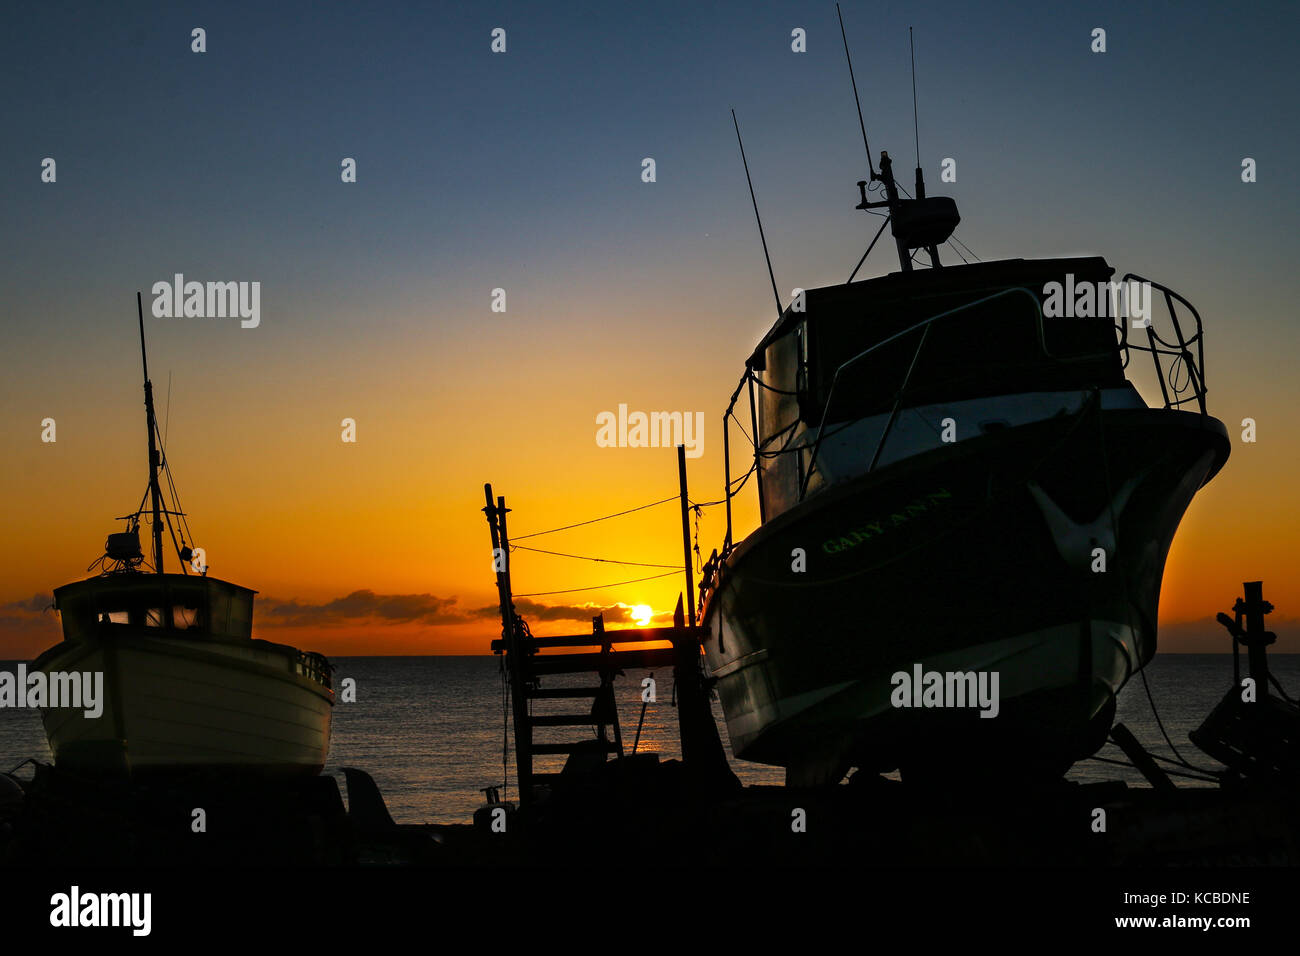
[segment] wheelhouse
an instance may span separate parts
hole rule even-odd
[[[176,574],[140,574],[120,573],[99,576],[63,586],[54,592],[55,606],[61,615],[65,640],[73,641],[113,634],[118,629],[157,629],[159,633],[226,640],[247,640],[251,638],[252,614],[254,591],[215,578]]]
[[[1204,410],[1200,364],[1189,348],[1200,343],[1200,318],[1185,300],[1160,285],[1176,335],[1176,341],[1161,340],[1146,320],[1147,345],[1129,343],[1129,322],[1108,295],[1091,295],[1088,309],[1044,308],[1063,289],[1112,289],[1114,270],[1101,256],[1034,260],[1017,259],[896,273],[865,281],[809,290],[786,309],[752,354],[727,414],[748,379],[762,522],[770,520],[826,486],[940,444],[945,417],[960,418],[964,437],[1076,410],[1083,396],[1099,392],[1110,405],[1146,407],[1125,376],[1130,346],[1152,353],[1167,409],[1197,399]],[[1190,383],[1191,398],[1170,398],[1164,382],[1170,357]],[[1172,300],[1177,299],[1196,317],[1196,333],[1185,338]],[[1129,274],[1118,287],[1144,279]]]

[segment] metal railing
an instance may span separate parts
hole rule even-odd
[[[1119,346],[1125,353],[1125,367],[1128,360],[1127,352],[1129,348],[1151,353],[1165,408],[1176,409],[1192,401],[1197,402],[1202,417],[1207,415],[1205,396],[1207,391],[1204,375],[1203,324],[1198,311],[1182,296],[1165,286],[1129,272],[1123,278],[1122,285],[1134,281],[1147,284],[1163,294],[1177,343],[1166,342],[1155,330],[1150,315],[1146,319],[1147,345],[1129,344],[1128,339],[1128,326],[1121,316],[1120,325],[1123,332]],[[1174,304],[1175,299],[1186,307],[1195,321],[1195,334],[1186,338]],[[1187,383],[1180,387],[1177,383],[1177,371],[1180,367],[1186,370]],[[1169,369],[1169,383],[1161,357],[1173,357]],[[1190,349],[1194,344],[1196,348],[1195,358]],[[1184,396],[1189,387],[1193,394]],[[1174,392],[1174,398],[1170,398],[1170,387]]]
[[[332,680],[331,673],[333,667],[324,656],[318,653],[298,650],[296,656],[296,669],[298,673],[322,685],[326,688],[332,689]]]
[[[1037,296],[1026,287],[1012,287],[932,316],[875,344],[842,363],[834,373],[806,471],[800,485],[800,501],[805,496],[815,465],[840,374],[846,369],[884,346],[921,329],[922,334],[895,398],[890,414],[866,472],[873,471],[900,410],[910,380],[933,323],[963,311],[974,308],[996,299],[1020,293],[1029,297],[1034,307],[1039,348],[1046,355],[1050,355],[1046,346],[1041,307]]]
[[[1146,326],[1147,344],[1130,343],[1126,316],[1118,318],[1119,339],[1114,347],[1122,356],[1122,367],[1127,369],[1130,349],[1147,352],[1152,355],[1165,409],[1177,409],[1193,400],[1197,402],[1202,416],[1206,415],[1202,320],[1194,306],[1179,294],[1165,286],[1129,272],[1120,284],[1136,281],[1147,284],[1163,293],[1177,343],[1168,342],[1156,332],[1149,316]],[[1000,298],[1022,294],[1028,296],[1033,305],[1037,343],[1042,355],[1056,362],[1077,362],[1094,360],[1099,353],[1064,356],[1053,355],[1047,344],[1041,300],[1031,289],[1017,285],[934,315],[884,339],[840,364],[833,375],[806,469],[800,481],[800,500],[804,497],[816,464],[837,384],[844,371],[881,348],[919,330],[923,333],[905,373],[867,471],[874,470],[901,409],[903,400],[931,326],[940,320]],[[732,543],[730,454],[728,421],[743,387],[749,383],[754,470],[758,470],[757,459],[765,442],[759,438],[753,390],[754,370],[748,364],[723,414],[725,493],[727,512],[727,530],[723,548],[724,555]],[[1195,332],[1190,337],[1185,334],[1174,305],[1175,299],[1187,308],[1195,322]],[[777,453],[797,453],[809,447],[806,442],[782,449]],[[1187,382],[1180,386],[1177,378],[1179,368],[1186,370]],[[762,521],[761,474],[756,476],[760,495],[760,516]],[[1173,358],[1167,375],[1162,358]],[[1184,396],[1189,387],[1192,394]]]

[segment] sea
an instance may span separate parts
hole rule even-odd
[[[348,679],[355,681],[355,701],[335,705],[331,748],[325,772],[337,776],[341,792],[347,793],[340,767],[362,768],[374,778],[395,821],[406,824],[467,822],[484,799],[483,788],[497,786],[505,799],[514,797],[513,758],[505,720],[508,706],[497,658],[488,656],[334,658],[336,690]],[[1188,737],[1232,685],[1232,656],[1215,654],[1158,654],[1145,671],[1150,698],[1139,675],[1121,691],[1117,716],[1152,753],[1173,759],[1165,733],[1181,758],[1198,768],[1215,769],[1220,766],[1192,745]],[[625,750],[659,753],[661,759],[680,758],[671,672],[660,672],[654,683],[655,702],[643,702],[648,671],[629,671],[615,683]],[[49,763],[51,756],[37,711],[0,707],[0,771],[8,771],[29,758]],[[1079,781],[1125,780],[1132,786],[1148,786],[1133,768],[1092,759],[1076,764],[1068,776]],[[1271,670],[1293,698],[1300,694],[1300,655],[1270,654]],[[745,785],[781,785],[783,770],[731,758],[732,768]],[[1098,756],[1124,760],[1119,748],[1108,744]],[[715,715],[730,757],[724,719],[715,701]],[[1175,778],[1179,786],[1206,786],[1199,779]],[[17,662],[0,662],[0,669],[13,673]],[[587,728],[570,728],[576,739]]]

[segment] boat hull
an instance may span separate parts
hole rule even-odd
[[[46,672],[103,672],[103,713],[92,719],[81,708],[42,708],[42,720],[57,767],[82,772],[125,771],[135,776],[198,770],[266,776],[312,775],[323,769],[329,747],[333,692],[299,672],[291,648],[258,641],[222,642],[158,636],[117,635],[110,639],[65,642],[43,653],[32,668]]]
[[[1228,454],[1227,430],[1217,420],[1175,410],[1096,410],[1005,429],[915,456],[823,491],[767,523],[727,556],[707,595],[703,616],[706,658],[714,675],[736,757],[786,767],[792,783],[834,782],[851,766],[921,778],[989,770],[997,774],[1058,775],[1102,746],[1109,729],[1119,688],[1155,653],[1157,608],[1165,561],[1175,530],[1194,494],[1221,466]],[[899,706],[920,701],[902,693],[897,675],[918,673],[998,675],[996,716],[979,716],[986,706]]]

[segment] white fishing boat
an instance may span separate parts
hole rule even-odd
[[[105,554],[90,566],[99,574],[55,589],[55,606],[61,617],[64,640],[40,655],[31,666],[51,683],[57,675],[102,674],[102,707],[42,706],[42,719],[57,768],[79,772],[128,772],[134,775],[183,770],[206,770],[280,776],[319,773],[328,756],[333,698],[330,663],[319,654],[252,638],[254,591],[210,576],[186,541],[189,526],[177,504],[156,421],[144,347],[143,310],[139,312],[149,444],[149,488],[136,513],[126,516],[127,530],[108,536]],[[163,527],[177,544],[178,573],[164,572]],[[145,561],[140,542],[141,516],[149,513],[152,531],[152,567]],[[165,501],[159,478],[166,475],[172,501]]]

